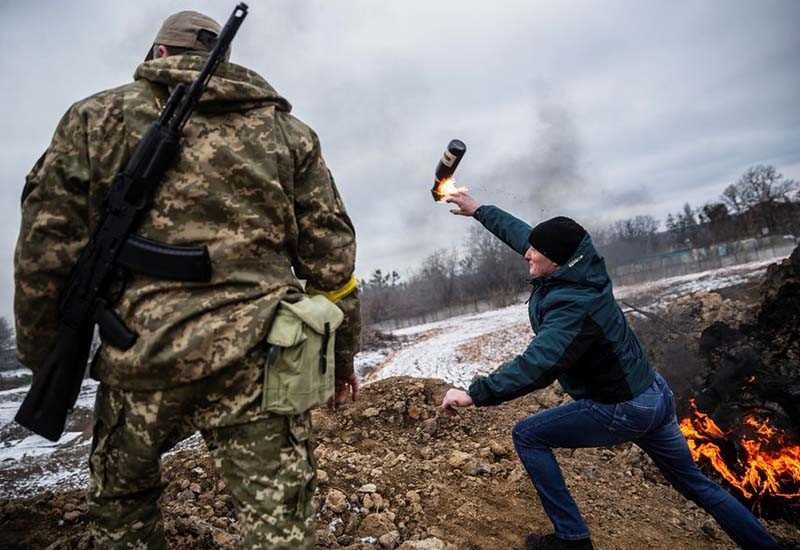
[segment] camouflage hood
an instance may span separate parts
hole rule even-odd
[[[271,104],[275,105],[279,111],[291,112],[291,104],[276,92],[260,75],[244,67],[230,63],[221,63],[217,69],[200,101],[200,110],[209,111],[239,111]],[[207,58],[207,54],[199,53],[171,56],[145,62],[138,66],[134,74],[134,80],[146,80],[153,83],[164,85],[171,89],[178,84],[189,85],[196,79]]]

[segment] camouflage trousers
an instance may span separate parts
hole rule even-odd
[[[96,547],[106,549],[165,549],[166,545],[159,501],[164,487],[161,477],[161,456],[181,440],[198,431],[202,434],[221,478],[225,481],[234,503],[245,548],[260,549],[313,548],[315,523],[311,504],[315,483],[315,465],[310,440],[311,425],[310,412],[297,416],[275,415],[261,411],[264,353],[258,350],[239,364],[197,382],[162,391],[126,391],[100,384],[96,399],[88,497],[92,533]]]

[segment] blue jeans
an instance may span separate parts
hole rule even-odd
[[[693,460],[685,439],[678,426],[672,392],[661,376],[657,375],[655,382],[636,398],[616,404],[604,404],[585,399],[543,411],[523,419],[513,429],[512,436],[518,454],[539,495],[544,509],[554,526],[556,535],[562,539],[575,540],[589,537],[590,533],[567,487],[551,449],[611,446],[631,441],[644,450],[675,489],[707,511],[736,543],[747,549],[776,549],[780,548],[754,516],[737,500],[703,474]]]

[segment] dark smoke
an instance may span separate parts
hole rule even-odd
[[[561,213],[568,213],[575,208],[569,202],[580,195],[586,186],[586,179],[583,174],[581,156],[582,152],[578,130],[569,113],[564,107],[552,102],[544,102],[537,105],[535,115],[530,126],[536,130],[528,143],[523,145],[509,157],[500,160],[485,173],[481,180],[498,182],[494,188],[499,200],[513,206],[521,217],[527,211],[531,215]]]

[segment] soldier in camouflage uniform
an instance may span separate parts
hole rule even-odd
[[[92,375],[100,381],[95,408],[89,499],[92,531],[99,548],[165,548],[159,500],[163,490],[159,457],[181,440],[199,429],[235,504],[246,548],[311,548],[315,532],[310,500],[315,486],[315,465],[310,444],[310,413],[287,417],[262,410],[266,334],[280,301],[297,299],[304,290],[299,278],[318,291],[333,293],[346,317],[336,337],[336,401],[342,403],[359,389],[352,362],[360,343],[359,299],[354,286],[355,233],[322,155],[316,133],[290,114],[290,104],[256,73],[235,64],[222,63],[184,131],[179,157],[161,184],[152,208],[137,231],[144,237],[176,245],[208,245],[214,276],[209,283],[185,283],[132,274],[113,309],[140,338],[127,352],[103,344],[93,364]],[[148,60],[136,69],[133,83],[98,93],[73,105],[61,119],[50,146],[28,175],[22,198],[22,224],[15,257],[17,343],[20,362],[34,369],[43,361],[55,337],[59,291],[98,220],[112,179],[158,114],[172,86],[193,81],[205,61],[200,29],[217,34],[220,25],[202,14],[184,11],[165,20]]]

